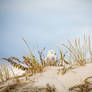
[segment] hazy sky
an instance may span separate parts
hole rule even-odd
[[[83,34],[90,34],[92,37],[92,0],[0,0],[0,57],[18,56],[19,57],[27,54],[27,49],[23,41],[22,42],[22,37],[24,37],[28,42],[31,48],[34,47],[38,50],[44,47],[46,47],[49,49],[54,49],[62,43],[66,43],[66,40],[72,40],[77,37],[83,37]]]

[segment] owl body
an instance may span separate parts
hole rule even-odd
[[[53,50],[49,50],[47,55],[46,60],[47,62],[53,64],[57,62],[57,56],[55,51]]]

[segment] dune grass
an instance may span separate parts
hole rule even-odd
[[[13,70],[9,68],[5,65],[2,65],[0,68],[0,82],[3,82],[9,80],[11,77],[10,71],[11,72],[14,78],[15,74]]]
[[[66,64],[70,64],[66,59],[66,53],[67,55],[66,51],[64,54],[63,51],[59,48],[60,59],[60,63],[59,66],[64,66]]]
[[[1,68],[0,69],[0,79],[2,83],[4,80],[3,72]]]
[[[0,78],[1,82],[3,82],[7,80],[9,80],[10,76],[9,70],[6,66],[2,66],[1,68],[0,66]]]
[[[30,89],[29,87],[27,88],[24,87],[25,86],[29,83],[25,82],[16,82],[18,83],[14,83],[6,86],[2,86],[0,89],[0,92],[20,92],[20,88],[23,87],[22,90],[21,88],[21,92],[56,92],[56,89],[54,85],[52,87],[49,83],[45,85],[47,86],[46,87],[42,87],[30,86]]]
[[[85,78],[82,84],[76,85],[70,88],[69,89],[70,92],[92,92],[92,76]]]
[[[63,68],[63,73],[61,74],[64,74],[67,70],[72,69],[71,66],[76,64],[82,66],[86,64],[87,62],[87,54],[89,51],[90,57],[89,57],[92,63],[92,53],[91,44],[91,40],[90,36],[88,37],[85,36],[85,34],[82,42],[80,39],[80,38],[73,41],[75,42],[72,42],[68,40],[68,45],[62,44],[66,49],[67,51],[67,53],[63,53],[63,50],[59,48],[60,58],[60,60],[58,59],[59,66],[62,66]],[[28,56],[22,56],[22,60],[19,59],[15,57],[6,58],[2,58],[5,60],[9,62],[10,64],[19,69],[22,69],[23,71],[27,71],[25,72],[30,74],[28,75],[33,75],[33,74],[38,72],[42,72],[45,67],[48,66],[52,66],[52,64],[51,64],[48,62],[46,62],[45,57],[43,53],[45,49],[44,47],[40,52],[40,50],[38,51],[39,57],[39,59],[36,59],[38,58],[34,55],[33,50],[30,49],[30,47],[25,39],[23,37],[23,40],[28,49],[30,55]],[[66,64],[67,64],[71,65],[67,68],[66,69]],[[56,61],[54,65],[53,63],[54,66],[57,66]],[[7,79],[9,75],[6,72],[7,77],[6,75]],[[68,54],[68,58],[67,60],[67,56]],[[8,72],[7,68],[6,71]],[[2,72],[1,75],[2,77]]]
[[[80,41],[80,38],[75,40],[74,43],[68,40],[68,46],[64,44],[61,44],[67,49],[68,53],[69,56],[68,61],[72,63],[70,64],[76,64],[82,66],[86,64],[87,63],[87,59],[88,47],[89,49],[90,57],[88,58],[91,58],[92,57],[91,46],[90,42],[91,44],[91,42],[89,37],[84,36],[83,41],[84,42]]]
[[[40,49],[38,52],[41,63],[42,66],[45,66],[45,57],[43,53],[44,52],[46,48],[43,48],[40,52]]]
[[[91,64],[92,62],[92,48],[91,37],[89,35],[88,40],[88,49],[89,47],[88,51],[89,49],[90,58]]]
[[[27,75],[33,75],[33,74],[38,72],[42,72],[42,71],[44,67],[44,63],[45,61],[43,59],[43,51],[39,51],[38,53],[39,53],[41,64],[40,61],[39,63],[37,59],[30,48],[26,41],[26,39],[25,41],[23,37],[24,44],[25,43],[28,48],[30,55],[31,56],[22,56],[22,60],[20,60],[20,59],[16,57],[4,58],[3,59],[7,61],[13,66],[26,72]],[[44,49],[43,48],[43,50],[44,50]]]
[[[62,47],[63,45],[66,49],[67,53],[63,54],[63,52],[59,47],[60,57],[60,66],[62,66],[62,69],[60,69],[59,68],[58,73],[61,72],[62,75],[66,73],[66,71],[67,71],[74,68],[73,66],[75,65],[84,66],[86,63],[92,63],[92,51],[91,44],[91,40],[90,36],[86,37],[85,34],[83,40],[84,41],[80,40],[80,37],[79,39],[75,39],[74,42],[72,42],[68,40],[68,45],[62,44]],[[70,66],[66,67],[66,65],[67,64]],[[88,58],[87,55],[87,54],[89,54]],[[90,62],[89,61],[90,59]]]

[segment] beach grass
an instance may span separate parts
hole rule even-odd
[[[72,42],[68,40],[68,45],[62,44],[66,49],[66,52],[68,53],[63,53],[63,52],[62,48],[59,48],[60,60],[57,61],[59,65],[59,66],[63,66],[63,69],[64,73],[68,70],[69,70],[72,65],[77,65],[75,64],[82,66],[84,66],[87,62],[87,54],[89,51],[90,57],[89,57],[92,63],[92,53],[91,44],[91,40],[90,36],[86,37],[84,34],[83,41],[80,40],[80,38],[74,40],[74,42]],[[46,62],[44,53],[45,49],[44,47],[43,49],[38,51],[39,59],[36,59],[38,58],[34,55],[33,50],[30,49],[30,47],[25,39],[23,37],[23,40],[28,49],[30,55],[28,56],[22,56],[22,60],[20,60],[20,59],[16,57],[4,58],[2,58],[10,63],[15,67],[24,71],[27,71],[25,72],[30,74],[28,75],[33,75],[33,74],[38,72],[42,72],[45,67],[48,66],[57,66],[57,64],[55,61],[54,64],[50,63],[51,62]],[[66,64],[70,65],[68,69],[67,70],[65,64],[66,66]],[[6,77],[8,78],[8,73]],[[6,71],[8,72],[7,68]],[[68,60],[67,58],[68,55]],[[2,73],[1,74],[2,76]]]
[[[70,92],[91,92],[92,90],[92,76],[85,78],[82,84],[76,85],[72,86],[74,87],[69,88]],[[90,79],[91,79],[91,80],[90,81]]]
[[[2,65],[0,68],[0,82],[4,82],[12,78],[13,77],[14,78],[15,77],[15,73],[14,73],[13,69],[10,68],[5,65]],[[12,72],[12,77],[11,75]]]
[[[2,83],[4,81],[4,77],[2,69],[0,67],[0,79]]]
[[[62,44],[67,50],[68,54],[68,61],[72,63],[70,64],[76,64],[81,66],[85,65],[88,61],[87,58],[88,60],[87,53],[91,53],[90,54],[90,58],[89,56],[90,60],[92,57],[92,53],[91,44],[90,37],[91,36],[87,37],[84,35],[83,41],[80,40],[80,38],[74,40],[74,42],[72,42],[68,40],[68,45]],[[88,51],[89,48],[89,52]],[[92,62],[92,61],[91,60],[91,62]]]

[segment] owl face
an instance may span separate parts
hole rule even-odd
[[[54,55],[55,57],[56,53],[54,50],[49,50],[48,53],[48,55]]]

